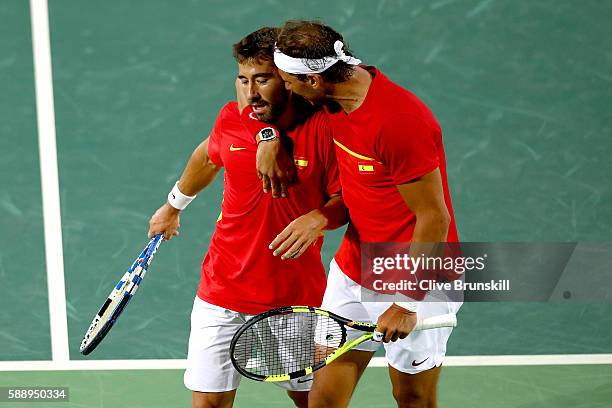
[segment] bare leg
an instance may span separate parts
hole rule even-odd
[[[370,352],[352,350],[341,356],[331,364],[314,373],[314,379],[313,386],[309,394],[308,408],[342,408],[347,407],[359,379],[363,373],[374,353]]]
[[[297,408],[307,408],[308,406],[308,398],[309,392],[307,391],[287,391],[288,396],[291,398]]]
[[[236,390],[230,390],[232,391],[220,392],[200,392],[192,391],[192,408],[232,408],[236,393]]]
[[[437,408],[437,397],[436,393],[437,387],[437,383],[441,369],[441,367],[437,367],[415,374],[410,374],[404,373],[392,367],[389,367],[389,373],[393,388],[393,395],[397,403],[399,408]]]

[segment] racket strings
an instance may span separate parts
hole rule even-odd
[[[234,357],[238,365],[246,371],[256,375],[266,376],[288,374],[297,372],[313,366],[322,361],[339,347],[342,343],[344,330],[341,324],[326,316],[310,313],[289,313],[291,314],[275,315],[256,322],[243,332],[234,349]]]

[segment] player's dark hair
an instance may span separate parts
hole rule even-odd
[[[282,25],[275,45],[285,54],[292,57],[297,58],[319,59],[329,56],[335,56],[334,44],[338,39],[344,43],[343,49],[346,55],[350,56],[354,56],[347,46],[341,34],[340,34],[330,27],[319,21],[289,20]],[[342,61],[339,61],[320,74],[325,81],[334,83],[343,82],[349,79],[354,71],[354,66],[348,64]],[[297,74],[292,74],[304,82],[307,78],[307,75]]]
[[[279,32],[279,29],[275,27],[263,27],[248,35],[235,44],[233,46],[233,55],[238,63],[252,62],[273,61],[274,45]]]

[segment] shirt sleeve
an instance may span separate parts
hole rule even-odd
[[[218,140],[219,138],[217,132],[213,129],[209,135],[208,150],[208,156],[213,163],[218,167],[223,167],[223,163],[220,154],[219,144]]]
[[[407,115],[400,120],[387,122],[379,135],[378,144],[378,154],[383,163],[388,169],[394,182],[398,185],[407,183],[420,177],[436,169],[439,165],[439,158],[437,146],[437,142],[441,137],[441,131],[439,127],[428,124],[422,119],[411,115]]]
[[[223,107],[219,112],[215,121],[213,128],[209,134],[208,151],[208,156],[215,165],[219,167],[223,167],[223,163],[220,151],[221,136],[223,132],[223,126],[226,118],[229,113],[231,113],[232,103],[230,102]]]

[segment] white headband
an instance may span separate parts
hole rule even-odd
[[[343,50],[344,44],[339,40],[334,43],[335,56],[330,56],[319,59],[296,58],[288,56],[275,47],[274,56],[274,62],[277,67],[283,71],[293,74],[307,74],[320,73],[326,70],[337,62],[342,61],[350,65],[357,65],[361,63],[359,59],[346,55]]]

